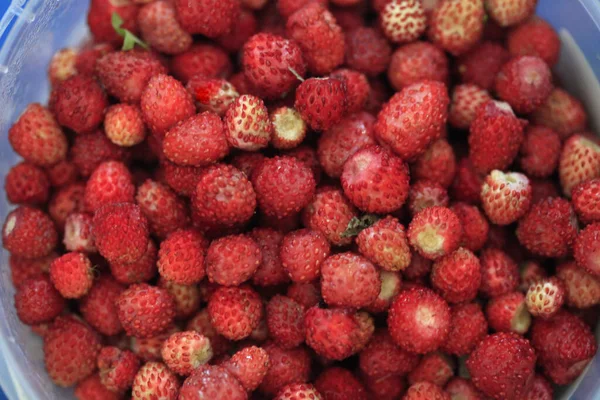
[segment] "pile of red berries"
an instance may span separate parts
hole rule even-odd
[[[600,302],[600,140],[588,130],[586,111],[578,100],[556,85],[550,69],[559,58],[560,40],[550,24],[534,16],[536,0],[92,0],[88,20],[94,42],[81,49],[61,49],[48,67],[52,89],[48,105],[30,104],[9,131],[10,144],[24,160],[9,170],[5,183],[7,198],[18,207],[8,214],[2,232],[3,245],[9,252],[18,318],[43,338],[46,370],[57,386],[74,386],[77,399],[218,400],[271,399],[354,400],[553,399],[553,386],[573,383],[598,351],[592,331]]]

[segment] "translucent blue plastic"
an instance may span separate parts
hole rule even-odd
[[[4,41],[0,54],[0,182],[4,182],[4,174],[17,159],[7,140],[7,131],[29,102],[45,103],[48,95],[47,66],[54,52],[65,46],[78,46],[88,36],[85,18],[89,0],[14,0],[0,23],[0,36]],[[600,0],[539,0],[538,14],[549,21],[559,32],[564,45],[557,72],[567,89],[582,98],[588,109],[596,132],[600,132],[600,86],[597,79],[600,74]],[[74,398],[71,391],[57,388],[49,379],[44,369],[41,342],[30,330],[19,322],[13,306],[14,289],[11,284],[6,252],[0,250],[0,301],[0,384],[10,400],[46,400]],[[582,378],[562,393],[562,398],[579,400],[600,399],[600,358],[596,357]],[[0,221],[4,220],[10,208],[4,195],[0,195]]]

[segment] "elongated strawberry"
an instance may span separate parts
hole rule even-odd
[[[165,1],[156,1],[141,7],[137,19],[142,38],[153,48],[165,54],[178,54],[188,50],[191,45],[193,40],[191,35],[183,29],[177,19],[177,15],[175,7],[171,2]]]
[[[346,87],[344,82],[334,78],[310,78],[300,84],[296,92],[294,106],[298,111],[306,123],[314,130],[325,130],[329,129],[342,119],[346,111]]]
[[[411,255],[405,231],[405,229],[396,218],[388,216],[360,232],[357,238],[357,244],[360,252],[377,265],[389,271],[401,271],[410,265]]]
[[[242,95],[235,100],[226,112],[224,119],[225,135],[229,144],[233,147],[247,151],[256,151],[268,145],[272,135],[272,127],[268,112],[263,102],[260,98],[249,95]]]

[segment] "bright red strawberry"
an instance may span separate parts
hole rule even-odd
[[[493,170],[486,178],[482,187],[481,195],[483,208],[490,221],[497,225],[507,225],[517,221],[528,211],[531,204],[532,191],[529,179],[523,174],[515,172],[509,172],[505,173],[498,170]]]
[[[342,68],[344,69],[339,69],[330,74],[330,77],[342,81],[346,87],[346,112],[349,114],[353,114],[362,111],[368,99],[370,92],[370,85],[365,75],[359,72],[349,69]]]
[[[63,387],[72,386],[81,381],[93,372],[96,368],[96,359],[101,347],[98,335],[90,328],[72,316],[58,317],[51,326],[44,340],[44,363],[49,376],[56,385]]]
[[[99,130],[93,133],[82,135],[77,135],[74,140],[70,152],[72,160],[82,176],[89,177],[92,173],[102,162],[112,160],[125,162],[129,159],[129,155],[126,149],[118,146],[111,142],[102,131]]]
[[[268,146],[272,135],[272,127],[267,108],[265,107],[264,103],[260,98],[250,95],[242,95],[233,102],[226,112],[224,119],[224,130],[225,136],[230,146],[247,151],[255,151]]]
[[[237,286],[251,278],[261,263],[263,258],[261,250],[259,246],[250,236],[244,235],[231,235],[216,240],[211,243],[206,253],[205,263],[207,275],[210,281],[225,286]]]
[[[85,185],[82,183],[77,182],[57,189],[51,198],[48,207],[48,213],[60,229],[64,228],[68,217],[73,214],[85,211],[84,203]]]
[[[73,162],[69,160],[62,160],[57,163],[53,166],[45,170],[46,173],[51,185],[54,187],[61,187],[75,182],[79,177],[79,171]]]
[[[258,29],[258,20],[253,11],[246,8],[241,8],[231,28],[230,32],[219,37],[216,40],[222,48],[234,54],[241,50],[250,37],[256,33]],[[254,1],[265,2],[265,0],[245,0],[248,1]],[[240,1],[244,6],[244,0]],[[253,8],[250,5],[249,8]]]
[[[244,44],[242,61],[244,73],[250,84],[263,96],[274,99],[283,97],[299,84],[298,76],[303,77],[306,72],[302,51],[296,42],[270,33],[260,33],[253,36]]]
[[[483,183],[483,178],[475,169],[472,162],[469,158],[463,158],[457,163],[456,173],[451,190],[452,199],[472,204],[477,204],[481,202],[481,187]]]
[[[200,232],[190,229],[176,231],[167,237],[160,245],[157,264],[160,275],[167,280],[183,285],[190,285],[199,283],[206,275],[205,267],[204,265],[207,242]]]
[[[422,358],[417,366],[412,370],[408,376],[408,380],[409,384],[414,384],[418,382],[430,382],[440,387],[444,387],[450,378],[454,376],[455,363],[450,357],[442,353],[434,352],[426,355]]]
[[[143,283],[132,285],[124,292],[119,297],[116,303],[119,319],[128,335],[143,338],[147,338],[155,336],[165,331],[172,322],[175,314],[175,307],[173,299],[166,290]]]
[[[536,356],[534,350],[528,341],[513,333],[498,333],[487,337],[478,344],[467,360],[467,368],[476,387],[486,395],[496,399],[518,398],[530,389],[534,375]]]
[[[208,78],[225,78],[232,74],[232,65],[228,54],[219,47],[208,43],[196,43],[187,51],[172,57],[170,65],[170,71],[174,76],[185,84],[195,76],[199,75]]]
[[[600,222],[600,203],[597,202],[597,197],[600,192],[600,179],[592,179],[583,182],[573,188],[572,193],[572,204],[581,222],[588,224],[589,223]]]
[[[450,395],[451,399],[456,400],[480,400],[482,397],[478,390],[474,386],[470,380],[464,378],[458,377],[454,377],[448,383],[445,388],[446,392]]]
[[[147,362],[150,361],[161,361],[161,350],[164,343],[173,333],[181,331],[181,329],[175,325],[172,325],[162,333],[150,338],[142,338],[130,337],[130,346],[132,351],[142,360]]]
[[[381,282],[379,278],[379,274],[373,264],[366,259],[358,255],[349,252],[347,253],[342,253],[331,256],[324,261],[321,270],[321,290],[324,300],[331,306],[357,308],[365,307],[374,302],[378,295],[381,289]]]
[[[446,189],[436,182],[426,181],[416,181],[410,188],[407,205],[411,215],[415,215],[426,208],[435,206],[448,207],[449,199]]]
[[[120,46],[123,42],[123,38],[116,32],[111,23],[111,18],[113,13],[117,13],[123,21],[122,28],[126,29],[135,34],[137,31],[137,19],[138,9],[137,5],[122,1],[102,0],[91,0],[87,16],[87,22],[91,32],[96,42],[109,42],[114,45]]]
[[[50,182],[44,170],[32,164],[26,162],[22,162],[10,168],[6,175],[5,180],[5,189],[7,198],[11,203],[18,204],[26,204],[33,205],[46,203],[49,195]]]
[[[295,148],[303,141],[306,135],[307,127],[305,122],[302,118],[298,111],[293,108],[287,107],[280,107],[270,113],[270,118],[272,125],[272,134],[271,143],[274,148],[285,150]]]
[[[405,231],[405,229],[396,218],[389,216],[376,222],[371,226],[363,230],[359,233],[356,241],[360,252],[366,257],[381,268],[390,271],[401,271],[408,267],[411,261],[411,255]]]
[[[168,75],[159,74],[150,78],[147,84],[141,93],[140,104],[144,120],[152,132],[160,137],[164,137],[165,133],[173,127],[179,122],[183,121],[195,115],[196,109],[191,95],[187,92],[182,84],[174,78]]]
[[[262,258],[262,263],[253,276],[253,281],[254,285],[264,287],[278,285],[289,281],[289,277],[283,268],[280,256],[280,248],[284,235],[280,232],[270,228],[262,228],[258,227],[253,229],[250,233],[252,237],[261,248]]]
[[[132,390],[132,397],[141,400],[149,400],[155,398],[160,398],[166,400],[177,400],[180,386],[178,378],[165,364],[158,362],[148,362],[141,367],[134,379]]]
[[[320,183],[322,172],[319,162],[316,150],[308,145],[304,144],[286,152],[285,155],[295,158],[302,163],[308,167],[311,171],[315,180],[316,184]]]
[[[574,243],[574,256],[578,266],[584,269],[591,274],[600,277],[600,224],[596,223],[589,225],[579,233]]]
[[[256,206],[256,195],[248,178],[239,170],[229,165],[223,164],[216,164],[202,172],[192,196],[192,210],[200,220],[211,225],[222,226],[232,226],[244,223],[253,216]]]
[[[280,255],[283,268],[294,282],[304,283],[313,281],[320,276],[321,270],[321,266],[330,253],[330,245],[326,238],[322,233],[308,229],[302,229],[288,233],[284,238],[280,247]]]
[[[253,346],[243,348],[234,354],[228,361],[224,362],[221,366],[228,370],[242,385],[248,391],[254,391],[260,385],[271,365],[270,359],[267,351],[260,347]]]
[[[345,38],[346,45],[345,54],[345,60],[348,67],[365,74],[370,77],[379,75],[386,70],[389,64],[391,52],[391,48],[388,42],[378,29],[367,27],[359,27],[346,33]]]
[[[140,108],[138,106],[121,103],[109,107],[104,118],[104,127],[107,137],[118,146],[127,147],[133,146],[140,143],[145,139],[146,131]]]
[[[42,275],[38,275],[27,280],[20,285],[14,297],[14,303],[17,315],[24,324],[31,325],[35,325],[52,321],[56,317],[64,310],[66,304],[61,294],[57,291],[48,277]]]
[[[72,252],[64,255],[53,261],[50,267],[50,277],[54,285],[64,298],[80,298],[87,294],[93,283],[93,272],[92,265],[88,257],[81,253]]]
[[[564,90],[559,88],[555,88],[545,102],[537,108],[531,116],[533,123],[547,127],[557,132],[563,140],[569,137],[571,134],[582,131],[587,127],[587,114],[581,102]]]
[[[103,89],[95,79],[80,75],[76,75],[64,81],[53,90],[51,97],[51,108],[59,124],[72,130],[79,134],[91,132],[97,128],[104,119],[104,110],[109,105]]]
[[[430,382],[422,381],[414,384],[409,387],[406,393],[402,398],[402,400],[450,400],[450,395],[440,387]]]
[[[528,213],[520,220],[516,233],[520,243],[528,250],[534,254],[546,257],[562,257],[567,254],[577,234],[577,220],[572,207],[567,200],[560,198],[547,198],[532,205]]]
[[[347,103],[346,96],[346,86],[344,82],[338,79],[332,78],[310,78],[300,84],[296,91],[294,107],[298,110],[304,121],[314,130],[323,131],[331,128],[340,121],[346,112]]]
[[[431,273],[431,281],[432,285],[437,291],[441,293],[445,300],[451,303],[460,303],[473,300],[477,294],[481,281],[481,268],[479,260],[472,252],[464,248],[459,249],[442,258],[437,260],[434,264]]]
[[[456,157],[453,149],[446,139],[442,138],[433,142],[425,152],[420,156],[416,160],[411,166],[412,175],[416,181],[428,181],[437,183],[446,189],[450,186],[454,178],[456,171]]]
[[[178,22],[175,7],[171,2],[162,0],[150,3],[140,8],[137,19],[139,30],[144,41],[154,49],[166,54],[178,54],[188,50],[191,45],[193,40],[191,35],[184,30]]]
[[[522,168],[529,176],[542,178],[549,177],[557,168],[561,151],[561,143],[560,138],[557,133],[550,129],[540,126],[529,126],[525,133],[525,138],[520,151],[521,155],[520,162]]]
[[[257,326],[263,315],[263,308],[260,297],[254,290],[246,286],[240,287],[220,287],[210,298],[208,305],[208,309],[211,322],[218,333],[231,340],[240,340],[248,337]]]
[[[392,86],[399,91],[406,87],[418,82],[425,80],[437,81],[447,83],[449,74],[448,59],[442,50],[427,42],[418,41],[399,47],[393,54],[388,69],[387,76]]]
[[[122,350],[116,347],[103,347],[99,353],[97,362],[99,371],[100,379],[103,385],[110,390],[118,393],[126,391],[132,386],[134,379],[140,368],[140,361],[134,353],[128,350]]]
[[[259,391],[271,396],[275,396],[282,388],[291,383],[305,383],[309,381],[311,369],[311,358],[308,352],[304,347],[288,350],[283,349],[274,343],[270,343],[263,347],[268,354],[270,362],[270,366],[259,387]]]
[[[476,85],[471,83],[464,83],[466,84],[457,85],[454,89],[452,96],[449,114],[449,123],[453,126],[460,129],[469,129],[471,124],[475,118],[478,108],[492,99],[487,90],[483,89]]]
[[[527,307],[524,295],[520,292],[511,292],[493,298],[488,303],[486,309],[487,318],[491,328],[498,332],[512,332],[523,335],[528,331],[532,319]]]
[[[564,194],[570,198],[572,189],[579,184],[588,180],[600,177],[600,145],[596,140],[593,134],[586,132],[587,133],[578,134],[571,136],[564,144],[560,158],[558,171],[561,184]]]
[[[427,18],[421,1],[417,0],[392,0],[386,2],[385,6],[381,8],[379,16],[379,22],[381,29],[390,41],[396,43],[411,42],[419,38],[425,31],[427,27]]]
[[[463,230],[460,245],[465,248],[475,252],[481,249],[488,239],[489,225],[487,220],[481,211],[475,206],[470,205],[466,203],[459,202],[452,205],[450,208],[457,216],[460,219]]]
[[[434,260],[450,253],[457,249],[462,235],[462,228],[459,218],[449,209],[445,207],[430,207],[423,210],[414,217],[409,226],[408,233],[408,238],[411,246],[419,252],[423,257]]]
[[[217,400],[246,400],[248,395],[238,380],[226,369],[220,366],[216,366],[202,365],[193,371],[191,375],[184,382],[179,393],[178,400],[212,399]]]
[[[447,110],[449,103],[446,86],[442,82],[424,81],[406,87],[400,92],[395,94],[379,113],[374,127],[377,138],[388,146],[404,160],[411,161],[425,152],[431,143],[440,137],[447,118]]]
[[[30,259],[16,256],[11,254],[8,261],[13,285],[17,291],[27,280],[41,276],[43,276],[48,273],[52,261],[59,256],[55,253],[50,253],[49,255],[35,259]]]
[[[77,384],[74,391],[75,397],[79,400],[120,400],[122,396],[118,393],[112,392],[103,385],[98,374],[92,374]]]
[[[239,95],[235,87],[229,81],[218,78],[207,78],[202,75],[196,75],[189,80],[186,87],[195,100],[198,106],[201,111],[209,111],[222,116]]]
[[[388,331],[384,329],[379,329],[373,336],[370,342],[359,354],[359,365],[362,372],[371,378],[377,379],[392,375],[397,375],[404,376],[414,369],[419,363],[419,355],[404,350],[394,343]]]
[[[305,164],[292,157],[285,156],[267,159],[253,172],[252,181],[260,209],[264,214],[282,218],[299,211],[312,201],[315,190],[315,181],[312,172]]]
[[[354,374],[346,369],[338,367],[330,367],[321,373],[314,384],[317,389],[322,396],[324,400],[367,400],[367,396],[366,391],[363,385],[354,375]]]
[[[181,166],[171,162],[164,158],[161,162],[161,168],[162,176],[166,184],[178,194],[182,196],[188,197],[192,196],[193,193],[197,184],[198,179],[203,170],[201,168],[189,166]]]
[[[451,320],[448,337],[445,343],[441,345],[441,350],[447,353],[462,356],[469,354],[475,347],[486,335],[488,331],[488,324],[480,305],[476,303],[464,303],[453,305],[451,309]]]
[[[137,189],[136,200],[142,211],[147,217],[151,231],[159,237],[165,237],[172,232],[185,227],[189,223],[188,209],[186,204],[167,186],[152,180],[148,179]]]
[[[485,41],[463,56],[458,61],[458,71],[462,79],[463,83],[470,83],[475,84],[485,90],[491,90],[494,86],[496,76],[502,67],[509,59],[510,55],[506,49],[500,44],[489,41]]]
[[[561,44],[557,33],[551,25],[539,17],[535,17],[520,25],[513,30],[509,32],[507,39],[507,47],[512,56],[534,56],[539,57],[545,61],[549,66],[553,66],[558,61]]]
[[[85,207],[86,211],[93,213],[105,205],[117,203],[134,203],[135,188],[129,169],[123,163],[116,161],[106,161],[99,165],[92,174],[86,184],[84,199]]]
[[[33,259],[43,257],[51,253],[58,241],[58,235],[53,222],[47,214],[37,209],[26,206],[20,206],[7,215],[2,231],[2,240],[4,248],[9,251],[12,255],[29,259]]]
[[[560,264],[557,268],[557,277],[564,281],[566,292],[566,302],[571,306],[578,308],[586,308],[591,307],[600,303],[600,280],[597,276],[590,274],[583,269],[577,266],[575,262],[571,261]]]
[[[429,21],[429,37],[433,43],[452,54],[456,56],[466,52],[479,42],[483,34],[484,26],[485,22],[484,18],[485,14],[484,5],[482,0],[472,0],[446,1],[441,2],[434,10]]]
[[[319,192],[314,197],[311,203],[308,204],[304,211],[303,215],[304,225],[311,229],[319,231],[325,235],[331,244],[340,246],[352,243],[352,237],[343,235],[353,217],[358,217],[356,209],[344,195],[342,191],[336,189],[330,188]]]
[[[481,292],[489,297],[495,297],[516,290],[519,282],[519,275],[517,265],[504,251],[494,248],[490,248],[482,251],[480,255],[482,278],[480,289]]]
[[[528,19],[535,11],[537,0],[520,0],[516,1],[512,0],[485,0],[486,9],[490,17],[501,26],[504,27],[516,25]]]
[[[148,240],[146,249],[141,257],[136,261],[132,263],[112,262],[110,264],[110,269],[112,274],[116,280],[124,284],[140,283],[148,281],[154,277],[157,273],[156,261],[157,261],[157,250],[156,246],[152,240]]]
[[[266,307],[266,318],[270,337],[281,347],[287,349],[295,348],[304,342],[305,335],[304,328],[304,307],[287,296],[275,295],[268,303]]]
[[[526,304],[529,311],[533,316],[546,319],[551,317],[557,313],[565,301],[566,294],[566,288],[564,283],[559,279],[555,277],[552,277],[543,279],[531,284],[528,289],[526,295]]]
[[[337,23],[330,11],[318,2],[311,2],[291,15],[288,19],[286,25],[286,33],[289,38],[297,42],[301,50],[310,72],[317,75],[324,75],[332,71],[344,62],[345,44],[343,32]]]
[[[446,301],[429,289],[423,288],[414,288],[402,292],[397,296],[391,306],[388,318],[388,326],[392,337],[397,344],[405,350],[422,354],[435,350],[441,346],[447,338],[450,326],[451,316],[450,309]]]
[[[86,296],[81,299],[79,303],[79,309],[85,321],[100,333],[104,335],[111,336],[120,333],[123,329],[118,317],[116,302],[120,295],[125,291],[125,287],[119,283],[109,275],[102,275],[96,280]]]
[[[187,376],[193,373],[195,369],[207,363],[212,358],[213,353],[209,339],[202,335],[194,331],[186,331],[172,334],[164,343],[161,352],[162,358],[167,366],[173,371],[180,375]]]
[[[337,308],[323,309],[316,306],[311,308],[306,312],[304,322],[306,329],[306,343],[321,356],[334,360],[342,360],[362,350],[368,343],[374,331],[374,324],[372,318],[366,312],[357,312],[347,309]]]

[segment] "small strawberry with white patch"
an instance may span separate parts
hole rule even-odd
[[[513,172],[509,172],[505,173],[498,170],[493,170],[486,178],[482,187],[481,195],[483,208],[491,222],[498,225],[508,225],[520,219],[528,210],[531,204],[532,190],[529,180],[524,174]]]

